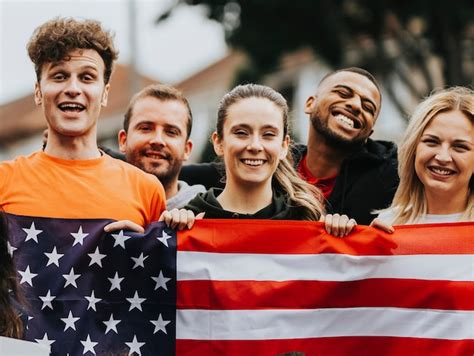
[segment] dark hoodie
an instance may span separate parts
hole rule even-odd
[[[205,193],[201,193],[191,200],[185,208],[191,210],[196,214],[201,212],[205,212],[204,218],[215,219],[264,219],[287,220],[301,220],[302,212],[301,207],[290,206],[288,197],[284,194],[274,190],[273,194],[272,203],[254,214],[242,214],[224,210],[216,198],[222,193],[222,189],[218,188],[212,188]]]
[[[399,182],[397,170],[397,148],[394,143],[386,141],[375,141],[369,139],[362,149],[350,154],[343,162],[333,190],[327,200],[326,205],[326,213],[334,213],[345,214],[354,219],[361,225],[368,225],[377,214],[371,214],[373,210],[386,208],[390,205]],[[293,150],[293,155],[296,167],[307,152],[307,147],[303,145],[296,145]]]
[[[335,186],[326,203],[326,213],[334,213],[345,214],[354,219],[360,224],[368,225],[376,215],[370,213],[374,210],[388,207],[392,200],[399,181],[397,171],[397,148],[394,143],[385,141],[376,141],[369,139],[362,149],[352,153],[343,161],[340,173],[336,180]],[[208,190],[211,187],[223,187],[221,180],[223,170],[221,163],[207,163],[184,166],[179,177],[189,184],[204,184]],[[307,149],[305,145],[298,144],[292,147],[292,151],[295,165],[297,167],[302,158],[306,155]]]

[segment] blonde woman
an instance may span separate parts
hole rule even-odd
[[[423,101],[416,109],[407,128],[405,137],[399,147],[399,166],[400,183],[390,207],[380,212],[379,216],[371,224],[388,232],[394,232],[392,225],[470,221],[474,221],[474,117],[474,90],[462,87],[453,87],[436,92]]]

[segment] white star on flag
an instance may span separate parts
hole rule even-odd
[[[65,331],[69,328],[70,328],[76,331],[75,323],[81,318],[77,317],[74,317],[71,311],[69,311],[69,314],[67,318],[61,318],[61,319],[65,324],[65,326],[64,331]]]
[[[123,230],[120,230],[119,234],[112,234],[112,238],[113,236],[115,239],[114,246],[112,247],[117,247],[115,246],[120,245],[124,250],[125,248],[125,241],[131,238],[130,236],[127,236],[123,234]]]
[[[144,261],[149,257],[144,255],[142,252],[139,257],[131,257],[131,258],[135,263],[135,264],[132,269],[134,269],[138,267],[143,267],[144,269]]]
[[[53,343],[56,341],[52,339],[48,339],[48,337],[47,333],[45,333],[42,339],[35,339],[35,341],[39,344],[49,347],[51,347],[52,343]]]
[[[166,325],[170,323],[172,321],[164,320],[163,319],[161,314],[159,314],[159,316],[157,320],[150,320],[150,321],[155,327],[153,334],[158,333],[156,332],[161,331],[167,334],[166,327]]]
[[[97,298],[95,297],[94,292],[95,291],[92,291],[90,296],[85,296],[85,299],[89,301],[89,305],[88,305],[87,309],[88,311],[91,307],[95,312],[96,310],[96,303],[101,301],[103,299]]]
[[[47,307],[49,307],[52,311],[53,309],[52,304],[51,302],[57,297],[55,296],[51,296],[51,293],[49,289],[46,295],[47,296],[39,296],[39,297],[43,302],[41,309],[42,310]]]
[[[157,237],[157,241],[158,240],[162,243],[167,247],[169,247],[168,244],[167,240],[172,238],[172,236],[168,235],[164,230],[161,237]]]
[[[116,326],[122,321],[120,320],[113,319],[113,315],[112,313],[108,321],[104,321],[102,322],[106,325],[106,329],[105,334],[106,334],[110,331],[114,331],[117,335],[118,333]]]
[[[64,288],[68,286],[68,285],[72,285],[76,288],[77,288],[76,279],[80,277],[82,275],[78,274],[74,274],[74,268],[71,268],[69,274],[65,274],[61,275],[66,279],[66,284],[65,282]]]
[[[97,246],[95,252],[87,255],[91,258],[89,265],[90,266],[96,264],[102,267],[102,262],[101,260],[106,257],[106,255],[100,253],[98,246]]]
[[[77,245],[75,244],[79,244],[83,245],[84,238],[88,236],[89,234],[83,232],[82,226],[80,226],[77,233],[70,233],[74,238],[73,246]]]
[[[147,299],[145,298],[141,298],[138,296],[138,292],[136,291],[133,297],[134,298],[126,298],[128,302],[129,300],[130,306],[129,311],[133,310],[135,308],[139,309],[141,312],[142,310],[141,302],[142,303]]]
[[[162,273],[161,269],[158,277],[151,277],[156,283],[154,290],[156,290],[160,288],[162,288],[167,291],[168,290],[166,284],[167,282],[171,280],[171,278],[164,277],[163,272]]]
[[[113,278],[109,278],[107,279],[111,282],[111,286],[109,291],[111,291],[115,289],[121,290],[121,285],[119,284],[123,281],[124,277],[120,278],[119,279],[118,272],[116,272],[114,277]]]
[[[20,284],[27,283],[33,288],[32,279],[37,276],[37,274],[33,273],[32,274],[28,265],[25,270],[26,271],[21,271],[19,270],[18,272],[21,276]]]
[[[90,352],[94,354],[95,355],[94,347],[99,343],[91,341],[90,336],[88,334],[86,340],[80,340],[80,341],[84,348],[83,353],[84,356],[87,352]]]
[[[14,251],[18,249],[17,248],[11,245],[9,241],[7,241],[8,254],[9,252],[10,256],[13,256]]]
[[[25,242],[32,239],[33,240],[37,243],[38,243],[38,235],[44,231],[40,230],[37,230],[35,227],[34,221],[33,223],[32,221],[31,227],[27,229],[28,228],[23,228],[21,229],[27,233],[26,239],[25,237]]]
[[[59,259],[65,255],[57,253],[57,251],[56,247],[54,247],[51,253],[44,253],[48,259],[47,265],[45,266],[48,266],[52,264],[55,264],[58,268],[59,266]]]
[[[138,353],[136,354],[141,355],[141,353],[140,348],[146,343],[142,342],[138,342],[136,335],[134,335],[133,340],[130,342],[126,342],[126,344],[130,349],[129,354]]]

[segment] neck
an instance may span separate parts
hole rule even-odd
[[[425,192],[425,195],[427,203],[427,214],[442,214],[444,215],[449,214],[462,213],[466,209],[466,205],[468,193],[467,191],[463,191],[454,195],[450,192],[442,193],[435,193]]]
[[[48,140],[44,152],[49,155],[55,157],[68,160],[83,160],[99,158],[102,155],[98,148],[95,135],[93,138],[87,137],[75,137],[52,135],[48,135]]]
[[[179,191],[178,186],[178,181],[177,176],[174,180],[170,181],[161,181],[161,182],[163,185],[165,192],[166,198],[167,200],[175,196],[178,192]]]
[[[339,173],[342,163],[347,154],[327,145],[323,137],[320,136],[315,130],[310,128],[308,140],[306,161],[308,169],[315,178],[325,178],[334,176]]]
[[[222,193],[217,198],[218,201],[225,210],[243,214],[253,214],[271,204],[273,193],[271,183],[271,178],[269,181],[259,185],[252,184],[243,186],[242,184],[236,184],[233,182],[228,180]]]

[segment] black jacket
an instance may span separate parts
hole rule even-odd
[[[216,198],[222,193],[222,189],[218,188],[212,188],[205,193],[201,193],[191,200],[185,208],[191,210],[196,214],[201,212],[205,212],[204,218],[215,219],[263,219],[286,220],[301,220],[301,207],[294,207],[290,206],[287,196],[283,193],[274,190],[272,201],[270,205],[260,210],[254,214],[242,214],[224,210]]]
[[[397,148],[394,143],[385,141],[375,141],[369,139],[366,145],[360,150],[351,154],[344,160],[333,190],[326,202],[326,213],[334,213],[345,214],[354,219],[360,224],[368,225],[376,215],[372,214],[373,210],[385,208],[390,205],[399,182],[397,170]],[[308,148],[303,145],[296,145],[293,154],[296,167],[306,154]]]
[[[376,209],[381,209],[389,206],[392,200],[399,181],[397,171],[397,149],[395,143],[384,141],[376,141],[369,139],[366,145],[360,150],[352,153],[344,160],[333,190],[326,203],[326,213],[334,213],[345,214],[354,219],[360,224],[368,225],[376,215],[370,213]],[[221,180],[224,171],[221,162],[188,165],[183,167],[179,178],[190,184],[204,184],[206,188],[215,187],[223,187]],[[295,168],[306,154],[307,146],[298,144],[292,147],[294,160]]]

